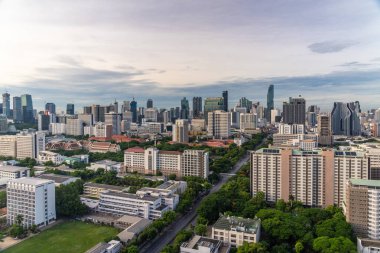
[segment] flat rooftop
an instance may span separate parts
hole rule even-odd
[[[29,168],[25,167],[13,166],[7,165],[3,165],[5,166],[0,166],[0,171],[11,172],[21,172],[27,170],[29,170]]]
[[[231,230],[239,232],[251,233],[252,234],[256,233],[260,225],[260,219],[254,219],[244,218],[232,216],[221,216],[216,222],[213,226],[216,229],[227,230]]]
[[[24,184],[37,186],[48,183],[54,183],[54,181],[50,180],[37,178],[33,177],[24,177],[22,178],[15,179],[8,181],[10,182],[14,182]]]
[[[206,247],[210,249],[210,252],[214,252],[217,250],[222,246],[222,242],[218,240],[205,237],[202,237],[197,235],[192,238],[191,239],[190,241],[182,243],[181,247],[183,248],[192,249],[197,249],[200,247],[198,246]]]
[[[54,183],[63,183],[68,180],[73,179],[79,180],[81,178],[76,177],[66,176],[67,175],[50,174],[42,174],[37,177],[43,179],[52,180],[56,182]]]
[[[133,199],[139,200],[150,201],[155,201],[158,199],[160,199],[160,197],[156,197],[148,195],[140,195],[128,193],[119,192],[109,191],[107,192],[102,193],[102,195],[109,195],[117,197]]]
[[[350,179],[350,182],[354,185],[366,186],[371,187],[379,187],[380,189],[380,180],[374,180],[358,179]]]
[[[123,191],[125,188],[126,187],[118,186],[103,184],[94,183],[88,182],[90,183],[86,183],[85,182],[84,187],[92,187],[99,188],[107,190],[118,191]]]

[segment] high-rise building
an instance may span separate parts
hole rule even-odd
[[[148,108],[145,110],[144,117],[145,121],[148,122],[157,122],[158,120],[158,112],[156,108]]]
[[[181,119],[188,119],[189,117],[189,103],[187,99],[185,98],[187,97],[183,97],[183,99],[181,101],[181,116],[180,114]]]
[[[66,114],[70,115],[74,115],[75,114],[74,105],[75,104],[67,104],[66,110]]]
[[[228,138],[231,134],[230,130],[231,124],[231,113],[220,110],[216,110],[218,111],[213,111],[208,113],[208,135],[212,136],[214,138],[219,139]]]
[[[332,134],[336,135],[357,136],[361,134],[361,127],[360,122],[359,115],[360,106],[356,105],[356,103],[352,102],[349,103],[335,102],[331,115],[332,127]]]
[[[122,112],[129,111],[130,111],[130,101],[123,101],[123,105],[122,103],[121,108]]]
[[[323,207],[334,204],[341,207],[344,202],[344,197],[346,193],[346,184],[349,179],[368,179],[368,169],[369,171],[368,159],[363,152],[339,151],[328,149],[317,149],[309,151],[304,151],[295,149],[265,148],[251,153],[251,183],[253,195],[261,191],[265,193],[267,201],[274,202],[280,199],[288,200],[290,196],[308,206],[321,206]]]
[[[350,179],[347,183],[347,188],[345,202],[345,211],[346,219],[351,225],[355,235],[361,238],[367,238],[375,240],[380,240],[380,224],[378,221],[380,214],[380,180],[375,180]],[[373,252],[371,251],[361,251],[364,252]]]
[[[0,133],[2,133],[3,134],[8,132],[8,126],[7,119],[6,115],[1,114],[0,117]]]
[[[134,100],[130,102],[130,110],[132,113],[132,122],[135,123],[137,122],[137,102],[133,99]]]
[[[45,111],[47,111],[52,114],[56,114],[56,105],[53,103],[49,103],[51,102],[45,104]]]
[[[16,158],[19,159],[32,158],[37,159],[39,152],[45,150],[45,134],[41,132],[31,132],[25,131],[16,135]]]
[[[10,94],[6,92],[7,93],[2,94],[3,104],[2,102],[3,114],[7,116],[8,119],[10,116]]]
[[[38,114],[38,131],[48,131],[49,129],[50,123],[56,123],[55,116],[55,114],[52,114],[47,111],[46,111]]]
[[[23,119],[22,112],[22,108],[21,97],[13,97],[13,120],[16,122],[21,122]]]
[[[176,120],[174,126],[173,124],[173,129],[172,138],[173,142],[184,143],[188,143],[189,141],[188,130],[189,132],[189,123],[187,120],[181,119],[180,120]]]
[[[247,112],[250,112],[252,109],[252,105],[253,105],[252,101],[248,100],[246,97],[242,97],[241,99],[240,97],[239,103],[239,107],[243,107],[246,108]]]
[[[275,124],[276,122],[277,117],[281,115],[280,112],[280,110],[278,109],[273,109],[271,110],[270,111],[270,122],[271,124]]]
[[[227,90],[222,92],[223,102],[223,110],[226,112],[228,112],[228,92]]]
[[[318,140],[320,145],[332,145],[333,141],[332,133],[331,128],[331,119],[330,115],[318,115],[318,121],[317,119],[318,125]]]
[[[39,227],[45,226],[51,223],[56,219],[55,198],[55,183],[51,180],[37,178],[23,177],[24,178],[13,179],[7,183],[7,224],[10,225],[14,224],[18,215],[23,216],[22,222],[23,226],[29,228],[35,225]]]
[[[295,98],[290,97],[288,102],[284,102],[283,105],[283,122],[287,124],[305,124],[306,107],[306,103],[305,99],[301,97]]]
[[[153,108],[153,100],[152,99],[148,99],[147,102],[147,108]]]
[[[84,133],[84,125],[82,120],[74,118],[69,118],[67,119],[66,128],[66,135],[79,136],[83,135]]]
[[[116,113],[110,112],[112,113],[106,113],[105,116],[105,124],[108,125],[112,125],[112,134],[115,135],[120,135],[121,131],[121,115]]]
[[[202,110],[202,97],[193,97],[193,118],[200,118]]]
[[[240,130],[251,129],[256,129],[257,127],[257,114],[251,113],[240,113]]]
[[[91,108],[91,113],[93,114],[94,122],[103,122],[105,121],[105,117],[106,109],[104,106],[96,105],[92,105]]]
[[[21,96],[21,101],[22,109],[23,121],[26,123],[34,123],[34,118],[33,107],[32,96],[28,94],[24,94],[22,95]]]
[[[93,115],[91,114],[79,114],[77,115],[78,119],[82,120],[83,123],[87,126],[92,126],[94,124]]]
[[[217,110],[224,110],[224,101],[223,97],[214,97],[212,98],[206,98],[204,102],[204,116],[207,123],[207,121],[208,113]]]
[[[268,122],[271,122],[271,110],[274,109],[274,85],[269,85],[267,95],[267,103],[266,114],[266,118]]]

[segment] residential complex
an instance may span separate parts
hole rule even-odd
[[[184,152],[174,151],[162,151],[155,148],[141,149],[143,148],[130,148],[125,151],[124,158],[124,164],[127,172],[138,172],[144,174],[151,174],[156,175],[159,171],[164,175],[176,174],[175,175],[180,178],[186,176],[198,176],[203,178],[207,178],[209,171],[209,156],[208,152],[201,150],[185,150]]]
[[[18,215],[20,215],[24,218],[22,222],[25,227],[31,227],[32,225],[45,226],[56,220],[55,197],[55,188],[54,181],[36,178],[31,178],[23,177],[25,178],[14,179],[8,182],[7,187],[7,222],[10,226],[15,222]]]

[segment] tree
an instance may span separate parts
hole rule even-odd
[[[295,246],[295,252],[297,253],[301,253],[303,251],[304,247],[302,243],[303,242],[297,241],[296,245]]]
[[[176,174],[171,174],[168,176],[169,180],[176,180]]]
[[[67,185],[62,185],[56,188],[56,207],[57,215],[60,216],[73,217],[87,213],[88,210],[86,205],[83,204],[80,199],[80,193],[84,190],[80,188],[80,183],[71,183]]]
[[[1,191],[0,194],[0,208],[3,208],[7,206],[7,198],[6,191]]]
[[[316,252],[327,253],[332,253],[336,252],[345,253],[352,253],[356,252],[356,248],[354,243],[348,238],[343,237],[341,236],[333,238],[330,238],[326,236],[322,236],[314,240],[313,244],[313,248]]]
[[[194,229],[195,234],[202,236],[204,236],[206,234],[207,230],[207,226],[203,224],[197,224]]]
[[[330,219],[328,219],[317,225],[316,229],[316,233],[318,237],[327,236],[332,238],[333,237],[340,237],[338,236],[346,237],[350,238],[352,235],[352,230],[350,224],[347,223],[344,216],[341,212],[338,212],[334,214],[334,216]]]
[[[244,242],[243,245],[238,247],[237,253],[267,253],[269,252],[266,246],[267,245],[265,245],[261,243],[252,243]]]

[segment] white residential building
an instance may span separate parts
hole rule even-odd
[[[231,134],[230,130],[231,126],[231,114],[230,112],[226,112],[219,110],[217,110],[212,112],[208,112],[208,135],[212,136],[213,138],[218,139],[228,138]]]
[[[157,122],[158,118],[158,112],[156,108],[147,108],[144,113],[144,118],[146,122]]]
[[[45,226],[56,220],[55,197],[55,187],[54,182],[55,181],[35,178],[28,178],[24,177],[24,178],[15,179],[8,182],[7,187],[7,221],[8,225],[14,224],[17,216],[20,215],[23,217],[23,225],[30,228],[32,225]]]
[[[45,134],[40,132],[28,132],[24,131],[26,132],[20,132],[22,133],[16,135],[16,158],[21,159],[28,158],[26,157],[37,159],[40,151],[44,151],[45,149]]]
[[[3,178],[10,179],[15,179],[23,177],[29,177],[30,175],[30,169],[26,167],[22,167],[5,165],[4,166],[0,166],[0,178],[3,179]]]
[[[257,114],[255,113],[240,113],[240,130],[249,129],[256,129],[257,127]]]
[[[40,151],[38,155],[38,162],[40,163],[44,163],[50,161],[56,165],[63,163],[66,157],[61,155],[60,154],[49,151]]]
[[[66,124],[64,123],[50,123],[49,128],[50,133],[53,135],[57,135],[66,134]]]
[[[261,223],[260,219],[253,219],[230,216],[221,216],[215,223],[212,227],[212,238],[228,243],[235,247],[242,246],[244,242],[251,243],[255,243],[259,242],[260,236],[261,227]]]
[[[0,156],[12,157],[16,157],[17,153],[16,150],[16,136],[14,135],[0,135]]]
[[[189,123],[188,121],[184,119],[179,119],[181,120],[176,120],[174,126],[173,124],[173,129],[172,138],[173,142],[184,143],[188,143],[189,141],[188,133],[189,129]]]
[[[83,135],[84,133],[84,124],[82,120],[73,118],[67,118],[66,129],[66,135],[79,136]]]

